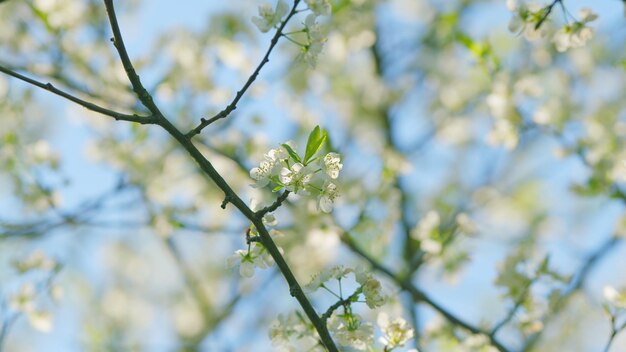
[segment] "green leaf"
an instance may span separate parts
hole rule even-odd
[[[288,153],[291,157],[293,159],[297,162],[302,162],[300,158],[296,152],[287,144],[282,144],[282,146],[286,149]]]
[[[325,131],[321,130],[319,126],[316,126],[310,134],[307,143],[304,161],[305,166],[310,160],[321,148],[326,139],[327,135]]]

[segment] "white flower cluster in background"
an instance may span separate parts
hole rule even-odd
[[[39,250],[32,253],[24,259],[15,261],[12,265],[20,275],[27,280],[20,287],[18,291],[10,295],[8,299],[8,306],[15,313],[25,315],[30,325],[35,329],[42,332],[50,332],[53,328],[53,317],[50,309],[45,308],[45,301],[48,300],[55,304],[59,302],[62,296],[61,288],[52,284],[52,279],[58,269],[58,265],[56,261],[46,256],[44,252]]]
[[[318,16],[327,16],[331,14],[331,6],[329,0],[304,0],[307,10],[311,12],[306,18],[304,22],[304,28],[299,31],[283,34],[287,39],[301,47],[301,59],[312,67],[316,67],[318,55],[322,52],[323,44],[327,41],[327,37],[323,34],[317,21]],[[252,21],[261,32],[265,33],[280,26],[285,16],[289,11],[289,7],[285,1],[279,0],[274,8],[270,3],[261,4],[258,9],[258,16],[252,17]],[[304,43],[298,41],[290,36],[290,35],[304,32],[306,40]]]
[[[367,322],[363,317],[353,311],[353,304],[365,302],[369,309],[375,309],[384,305],[389,299],[383,292],[381,283],[370,273],[360,268],[355,269],[338,266],[314,275],[310,282],[302,288],[308,293],[313,293],[321,288],[340,300],[328,310],[322,318],[326,320],[329,331],[337,343],[342,346],[342,350],[375,351],[375,327],[371,322]],[[308,350],[309,346],[314,346],[318,338],[317,334],[310,323],[298,311],[286,316],[281,315],[272,325],[269,332],[270,337],[274,346],[282,351]],[[382,312],[377,320],[381,331],[379,342],[383,345],[383,351],[390,351],[403,346],[414,335],[414,331],[405,320],[399,317],[392,319]],[[348,286],[345,281],[349,276],[353,277],[358,286],[351,295],[345,295],[344,289]]]
[[[295,143],[287,142],[278,147],[269,151],[264,155],[264,159],[259,165],[250,170],[250,177],[257,181],[253,187],[259,188],[271,185],[273,191],[276,192],[282,189],[297,194],[305,196],[316,197],[319,210],[328,213],[332,211],[335,202],[339,195],[339,190],[336,181],[343,166],[339,154],[331,152],[322,157],[317,155],[322,148],[326,140],[326,134],[318,126],[310,134],[304,158],[297,154]]]
[[[349,274],[353,274],[356,281],[360,286],[358,290],[358,293],[362,294],[368,307],[372,309],[383,306],[387,298],[383,292],[381,283],[373,277],[373,275],[361,269],[357,269],[345,268],[341,266],[338,266],[326,271],[316,274],[308,284],[304,286],[304,290],[310,293],[322,288],[328,289],[325,283],[331,280],[337,280],[340,284],[342,279],[347,278]]]
[[[559,52],[564,52],[571,48],[576,48],[583,47],[593,36],[593,28],[587,26],[588,23],[593,21],[599,17],[588,8],[581,9],[579,15],[581,20],[566,25],[556,32],[553,40],[555,44],[556,48]]]
[[[509,23],[509,31],[522,34],[527,40],[532,41],[548,35],[548,30],[545,24],[548,20],[548,16],[553,12],[556,6],[556,2],[549,5],[542,5],[535,3],[526,4],[523,0],[507,0],[507,8],[514,13]],[[557,51],[564,52],[571,48],[578,48],[584,46],[593,36],[593,29],[587,25],[599,17],[588,8],[582,8],[579,13],[579,19],[575,19],[571,22],[565,24],[557,31],[553,33],[552,41],[554,42]],[[566,17],[572,17],[565,8],[561,1],[559,4]]]

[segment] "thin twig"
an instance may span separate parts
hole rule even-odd
[[[130,115],[121,113],[101,107],[93,103],[84,100],[57,88],[50,83],[44,83],[18,73],[0,64],[0,72],[1,72],[35,86],[51,92],[86,108],[89,110],[106,115],[115,119],[116,120],[134,122],[142,124],[154,124],[156,121],[154,117],[150,116],[141,116],[134,114]]]
[[[291,191],[285,190],[276,200],[274,203],[256,212],[256,216],[259,218],[263,218],[263,216],[274,211],[278,209],[287,198]]]
[[[344,299],[339,299],[337,302],[330,306],[324,314],[322,314],[321,319],[325,322],[332,314],[335,310],[343,306],[345,306],[356,300],[357,297],[361,294],[362,290],[362,288],[358,288],[355,292],[348,297]]]
[[[301,0],[295,0],[291,10],[285,19],[281,23],[276,31],[264,56],[261,61],[240,90],[236,94],[233,100],[229,103],[227,107],[209,119],[201,118],[201,123],[196,127],[187,133],[186,134],[186,138],[191,138],[196,135],[201,133],[204,128],[216,121],[227,117],[237,108],[237,104],[256,79],[261,70],[269,61],[269,56],[278,42],[283,33],[283,31],[289,20],[298,12],[296,8],[300,1]]]
[[[554,0],[551,4],[544,8],[544,13],[540,19],[537,22],[534,29],[538,30],[540,27],[548,17],[557,3],[561,3],[561,7],[562,6],[564,5],[560,2],[563,0]]]

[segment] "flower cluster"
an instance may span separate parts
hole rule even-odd
[[[311,67],[315,67],[317,64],[317,59],[323,48],[323,45],[327,39],[321,31],[320,27],[316,20],[317,19],[316,14],[311,14],[306,17],[303,30],[306,34],[307,40],[307,44],[302,46],[302,57]]]
[[[420,241],[420,247],[424,252],[432,254],[437,254],[441,252],[442,246],[439,236],[440,216],[436,211],[429,211],[418,223],[411,233],[411,237],[419,241]]]
[[[547,34],[547,29],[543,24],[547,19],[555,4],[544,6],[535,3],[526,5],[523,1],[511,0],[507,0],[507,6],[514,14],[509,23],[509,31],[523,34],[526,39],[531,41],[539,38]],[[580,12],[580,20],[576,20],[572,23],[565,24],[562,28],[555,32],[552,39],[558,52],[564,52],[571,48],[576,48],[584,46],[586,42],[592,38],[594,30],[586,25],[599,17],[588,8],[583,8]],[[572,16],[562,7],[564,6],[561,2],[561,6],[566,16]]]
[[[508,79],[504,78],[500,78],[494,83],[492,92],[487,96],[486,101],[488,107],[494,118],[494,124],[492,129],[487,136],[487,142],[492,145],[501,145],[510,150],[516,147],[519,137],[517,129],[518,116],[513,96],[513,92],[509,85]]]
[[[275,192],[283,189],[301,195],[317,197],[318,209],[327,213],[331,212],[335,202],[339,195],[339,191],[335,182],[343,166],[339,154],[330,152],[323,157],[317,156],[326,139],[326,134],[316,127],[309,137],[304,158],[297,154],[294,142],[287,142],[278,147],[267,152],[259,166],[250,169],[250,177],[254,179],[256,183],[253,187],[259,188],[271,185]]]
[[[571,48],[576,48],[584,46],[588,40],[590,40],[593,36],[593,29],[586,24],[593,21],[599,17],[588,8],[583,8],[580,12],[580,17],[581,19],[565,26],[558,31],[556,33],[553,40],[555,44],[557,51],[564,52]]]
[[[331,280],[337,280],[341,285],[341,280],[348,277],[349,274],[354,274],[355,281],[360,285],[356,293],[361,293],[365,299],[367,306],[372,309],[382,306],[386,301],[387,297],[383,293],[382,285],[372,274],[360,268],[356,269],[349,268],[345,268],[341,266],[336,266],[327,271],[324,271],[315,275],[309,283],[304,286],[306,292],[313,292],[320,288],[328,288],[325,283]]]
[[[306,5],[311,12],[306,18],[304,22],[304,28],[298,31],[289,33],[282,33],[287,39],[301,47],[301,53],[300,57],[312,67],[316,66],[318,56],[322,51],[326,38],[317,22],[317,17],[330,15],[331,11],[331,6],[329,0],[305,0]],[[283,0],[279,0],[274,9],[270,3],[261,4],[258,9],[259,16],[252,17],[252,21],[260,31],[264,33],[278,26],[289,11],[289,7]],[[301,35],[303,32],[307,41],[302,43],[290,35],[297,34]]]
[[[305,292],[312,293],[322,288],[339,299],[322,317],[326,322],[330,332],[337,343],[342,346],[342,350],[373,351],[375,333],[373,324],[364,320],[361,316],[353,311],[353,304],[365,301],[370,310],[380,307],[387,301],[387,297],[382,293],[382,285],[372,274],[360,268],[354,269],[341,266],[337,266],[314,275],[309,283],[303,287]],[[308,350],[313,347],[318,339],[317,333],[309,322],[300,313],[296,312],[288,316],[280,316],[272,325],[269,332],[273,345],[284,351]],[[384,347],[384,351],[391,351],[397,347],[401,347],[415,334],[404,319],[400,318],[391,319],[384,313],[379,315],[378,324],[383,336],[378,340]],[[342,281],[352,275],[358,285],[355,291],[349,296],[344,296],[345,284],[342,290]],[[332,280],[337,280],[338,292],[333,291],[334,286],[327,283]]]
[[[271,325],[269,329],[269,336],[272,342],[272,345],[280,351],[294,351],[299,350],[317,352],[324,352],[325,350],[318,342],[317,333],[312,325],[301,314],[296,313],[286,315],[280,314],[276,320]],[[295,349],[297,345],[298,349]]]
[[[16,314],[24,314],[33,328],[42,332],[50,332],[53,327],[53,317],[49,310],[42,307],[42,301],[46,294],[55,304],[61,299],[62,293],[60,288],[51,284],[52,278],[58,269],[58,265],[56,261],[48,257],[41,251],[35,251],[22,260],[15,261],[13,265],[19,274],[38,276],[44,274],[43,280],[30,280],[22,284],[18,291],[9,297],[8,301],[8,305]]]

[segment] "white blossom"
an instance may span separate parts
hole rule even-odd
[[[35,305],[35,287],[33,283],[26,283],[21,286],[20,290],[17,294],[13,295],[9,299],[9,305],[13,310],[26,313],[34,311]]]
[[[331,182],[326,182],[320,194],[319,201],[318,205],[321,210],[326,213],[330,213],[333,209],[334,203],[339,194],[337,186]]]
[[[272,175],[272,171],[274,164],[266,160],[260,163],[259,167],[256,167],[250,170],[250,177],[256,181],[256,185],[253,187],[260,188],[266,186],[270,181],[270,176]]]
[[[487,143],[495,146],[500,145],[504,147],[509,150],[513,149],[517,146],[519,139],[518,132],[514,124],[507,120],[499,119],[496,120],[492,129],[489,133],[487,137]]]
[[[19,271],[24,272],[31,270],[36,270],[38,269],[46,271],[52,271],[56,266],[56,262],[52,259],[48,258],[44,252],[40,250],[35,250],[37,251],[32,252],[28,257],[21,261],[18,261],[14,264]]]
[[[367,306],[372,309],[382,306],[385,302],[387,298],[382,291],[382,286],[380,282],[371,275],[372,274],[367,272],[362,269],[359,269],[355,272],[356,280],[362,287],[362,292],[365,298]]]
[[[357,350],[365,350],[373,344],[374,340],[374,333],[372,324],[368,323],[363,323],[359,315],[353,314],[341,317],[334,313],[329,320],[328,325],[336,340],[340,345],[352,347]]]
[[[418,223],[415,228],[411,232],[411,237],[420,241],[420,248],[427,253],[438,254],[442,248],[440,242],[433,238],[437,233],[440,223],[440,215],[435,211],[429,211]]]
[[[324,44],[327,40],[316,21],[316,16],[313,14],[311,14],[306,17],[305,22],[305,31],[307,35],[308,43],[302,47],[302,57],[312,68],[316,67],[318,55],[321,53]]]
[[[46,333],[51,332],[53,328],[53,320],[52,315],[47,311],[39,310],[37,311],[32,311],[27,313],[27,317],[30,324],[33,328],[39,331]]]
[[[605,299],[614,307],[619,308],[626,309],[626,295],[624,292],[620,292],[611,286],[605,286],[603,290],[603,294]]]
[[[341,170],[342,170],[343,166],[341,162],[340,155],[336,153],[331,152],[326,155],[323,159],[324,166],[326,174],[332,179],[337,179]]]
[[[286,189],[295,193],[301,192],[307,194],[306,187],[311,180],[312,176],[311,170],[307,165],[306,167],[301,163],[297,163],[289,167],[283,167],[280,173],[279,177],[280,181],[284,184]]]
[[[296,313],[286,314],[279,314],[277,319],[271,324],[268,333],[273,345],[276,350],[281,351],[295,352],[299,351],[322,352],[326,351],[323,347],[319,346],[319,339],[312,326],[304,323]]]
[[[383,333],[383,335],[379,340],[388,350],[398,347],[403,347],[406,342],[414,336],[414,331],[404,319],[400,317],[390,321],[388,315],[382,311],[378,316],[377,322]]]
[[[513,1],[508,1],[507,4],[509,10],[515,12],[508,25],[509,30],[514,33],[521,33],[528,41],[533,41],[545,35],[545,26],[541,26],[537,29],[537,22],[541,17],[543,6],[535,3],[530,4],[520,3]]]
[[[274,11],[272,8],[271,4],[267,3],[260,5],[258,9],[259,16],[252,17],[252,22],[258,27],[261,32],[267,32],[280,23],[283,16],[289,11],[289,7],[283,0],[279,0]]]
[[[227,266],[232,268],[239,265],[239,272],[242,277],[248,278],[253,276],[256,267],[263,269],[270,267],[274,262],[271,256],[263,246],[259,243],[254,243],[249,250],[237,250],[234,255],[227,259]]]
[[[306,292],[313,292],[324,285],[328,281],[332,279],[339,280],[347,277],[347,275],[354,271],[353,269],[342,267],[344,266],[335,266],[329,270],[325,270],[319,273],[315,274],[312,278],[310,282],[303,287]]]

